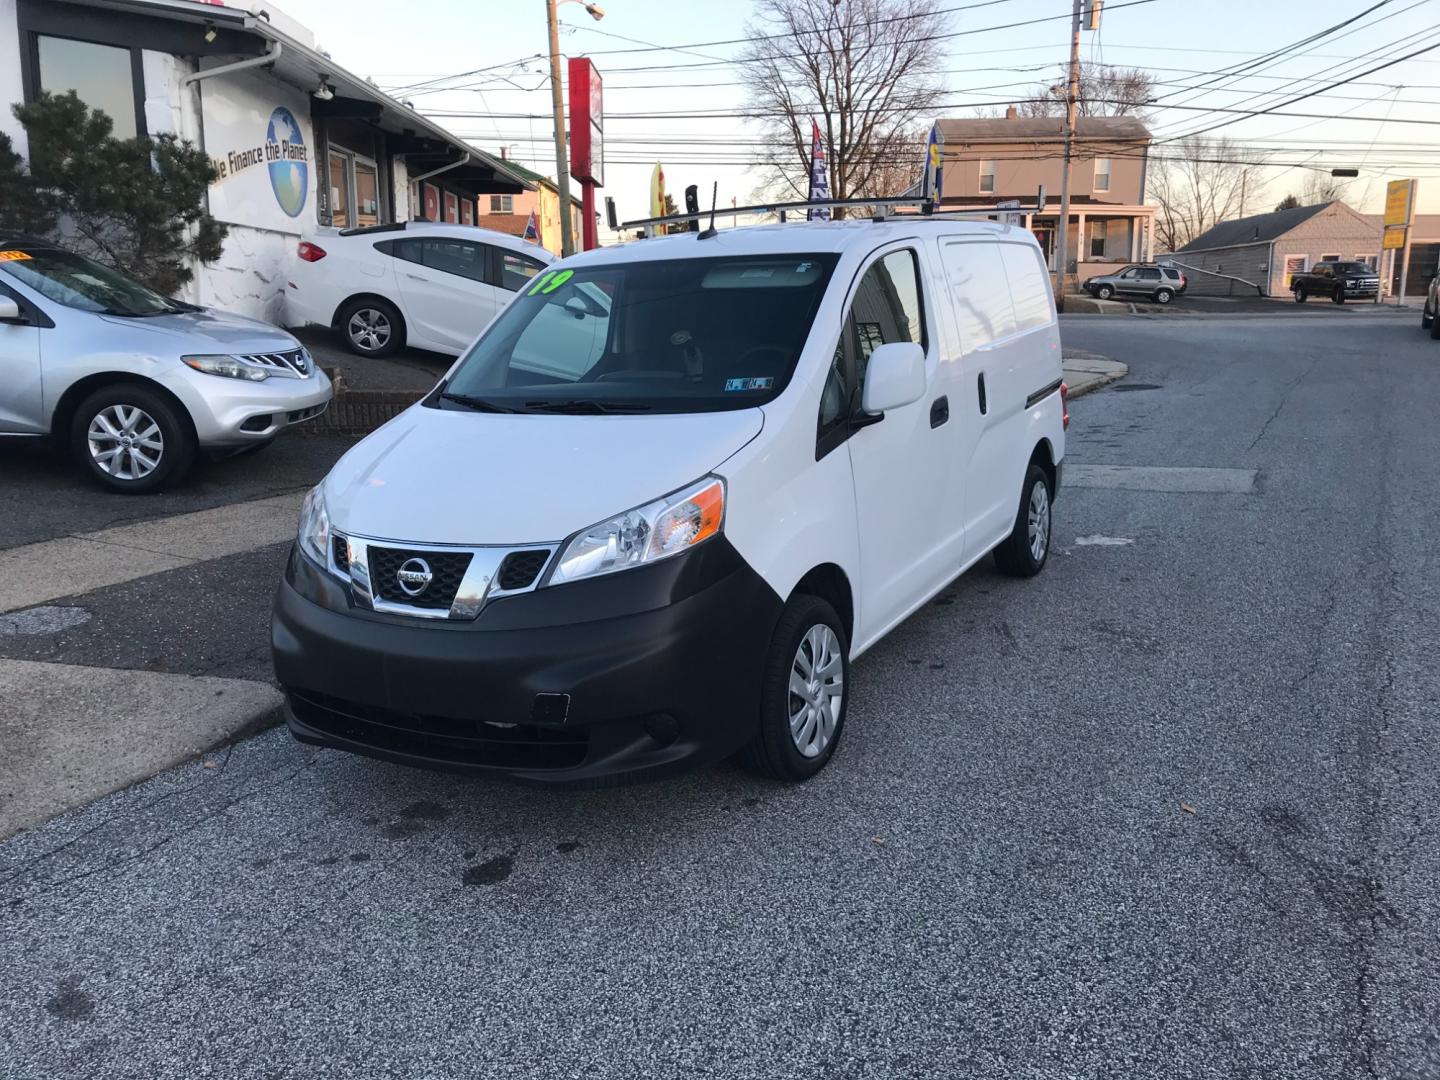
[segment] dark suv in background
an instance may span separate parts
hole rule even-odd
[[[1317,264],[1307,271],[1294,274],[1290,286],[1296,302],[1304,303],[1309,295],[1327,297],[1335,303],[1342,304],[1348,299],[1375,299],[1380,291],[1377,271],[1364,262],[1323,261]]]

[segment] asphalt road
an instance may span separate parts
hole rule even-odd
[[[1129,363],[1129,379],[1072,404],[1073,463],[1257,471],[1249,494],[1071,487],[1057,503],[1056,552],[1042,577],[1022,584],[977,567],[856,664],[849,729],[831,768],[803,788],[779,787],[726,767],[653,786],[564,795],[417,772],[301,747],[277,730],[74,812],[0,845],[0,1077],[912,1077],[1403,1078],[1440,1076],[1437,747],[1440,524],[1433,494],[1440,350],[1408,317],[1066,320],[1065,343]],[[236,653],[252,649],[275,553],[265,548],[175,587],[181,605],[232,604]],[[155,628],[158,662],[184,667],[177,639],[214,632]],[[108,623],[139,602],[111,595]]]

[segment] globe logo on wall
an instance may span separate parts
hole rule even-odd
[[[304,209],[308,191],[308,174],[307,153],[302,133],[292,113],[286,107],[277,107],[271,115],[267,130],[267,142],[273,147],[279,147],[279,158],[268,163],[270,181],[279,206],[290,217],[298,217]]]

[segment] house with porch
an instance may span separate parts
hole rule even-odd
[[[1016,201],[1033,209],[1040,187],[1046,190],[1045,212],[1022,211],[1024,226],[1037,236],[1053,273],[1063,161],[1064,117],[1020,117],[1012,106],[1003,118],[941,119],[938,124],[943,146],[939,210],[1004,216],[1003,204]],[[1132,262],[1152,260],[1154,243],[1153,220],[1158,208],[1144,203],[1150,132],[1137,117],[1078,117],[1072,156],[1066,269],[1073,286],[1095,275],[1110,273]]]

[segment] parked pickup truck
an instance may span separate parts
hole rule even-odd
[[[1329,297],[1334,303],[1342,304],[1348,299],[1376,299],[1379,289],[1379,280],[1376,270],[1363,262],[1324,261],[1317,264],[1308,271],[1294,274],[1290,286],[1296,302],[1304,303],[1309,296]]]

